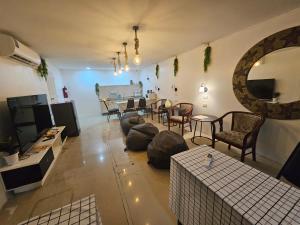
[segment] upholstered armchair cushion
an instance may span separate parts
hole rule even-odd
[[[244,133],[248,133],[253,131],[253,130],[261,120],[262,119],[258,116],[254,114],[236,113],[234,114],[233,123],[233,129],[231,130]]]
[[[184,121],[185,123],[188,122],[188,121],[187,117],[177,116],[170,116],[170,120],[176,122],[182,122],[182,121],[184,117]]]
[[[215,136],[218,139],[223,141],[227,141],[232,143],[237,146],[242,147],[243,145],[243,141],[246,135],[246,133],[239,132],[235,131],[224,131],[222,132],[216,133]],[[251,138],[250,136],[247,140],[247,144],[248,146],[251,142]]]

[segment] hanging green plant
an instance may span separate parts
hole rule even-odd
[[[158,80],[159,77],[159,65],[157,63],[156,68],[156,76]]]
[[[41,58],[41,62],[37,69],[37,71],[39,75],[47,80],[48,72],[47,64],[45,60],[46,59]]]
[[[130,79],[130,85],[133,85],[134,84],[132,79],[131,81]]]
[[[97,82],[95,85],[95,92],[98,97],[99,97],[100,91],[100,86]]]
[[[174,65],[173,63],[174,67],[174,76],[176,76],[178,72],[179,66],[178,58],[176,57],[174,60]]]
[[[205,48],[204,55],[204,71],[206,72],[208,68],[209,64],[210,66],[211,60],[211,49],[212,49],[209,45]]]
[[[140,88],[143,88],[143,85],[142,81],[139,81],[138,83]]]

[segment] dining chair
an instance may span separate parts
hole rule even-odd
[[[120,120],[120,118],[121,114],[118,108],[112,108],[110,109],[107,104],[106,100],[103,99],[99,101],[102,102],[103,102],[107,111],[107,121],[109,122],[111,114],[112,115],[117,115]]]
[[[167,100],[168,99],[160,99],[154,102],[150,105],[151,109],[151,117],[152,121],[154,118],[154,114],[157,114],[158,116],[158,121],[160,124],[160,120],[163,114],[165,114],[167,111],[166,107],[165,109],[165,104]]]
[[[170,126],[171,123],[176,124],[178,124],[181,129],[182,137],[184,133],[184,129],[187,123],[191,131],[192,131],[192,127],[191,120],[193,109],[193,104],[191,103],[179,103],[175,105],[171,108],[171,109],[167,115],[168,123],[168,130],[170,130],[171,124]],[[177,114],[176,112],[177,110]]]
[[[249,112],[236,111],[226,112],[223,116],[213,121],[212,122],[212,147],[215,148],[215,144],[216,140],[218,140],[228,144],[228,150],[233,146],[242,150],[241,157],[241,161],[244,162],[245,156],[252,153],[253,161],[256,161],[256,145],[257,139],[260,129],[263,124],[265,120],[264,116],[260,114],[256,114]],[[225,131],[223,127],[224,122],[224,118],[231,117],[231,129]],[[219,132],[216,131],[216,124],[219,123]],[[246,153],[246,150],[250,148],[253,150],[250,152]]]
[[[145,98],[143,97],[139,99],[138,106],[136,109],[136,111],[143,111],[143,113],[147,115],[148,118],[148,114],[150,110],[150,109],[151,108],[147,107],[147,103]]]
[[[290,182],[299,187],[300,187],[300,142],[299,142],[293,151],[284,165],[278,174],[276,178],[279,179],[282,177],[283,177]]]
[[[125,113],[128,112],[136,111],[135,108],[134,98],[129,98],[127,101],[127,105],[125,110],[124,111]]]

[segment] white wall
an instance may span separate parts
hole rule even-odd
[[[212,47],[212,63],[207,72],[203,73],[203,58],[205,46],[200,46],[190,51],[178,55],[179,63],[179,71],[176,78],[173,75],[173,63],[174,57],[159,63],[160,67],[159,79],[157,80],[155,76],[155,65],[149,66],[141,71],[141,80],[143,81],[145,90],[152,89],[156,86],[160,87],[159,96],[172,99],[179,101],[192,102],[195,106],[195,114],[200,112],[219,116],[228,111],[235,110],[246,110],[237,100],[234,95],[232,88],[232,76],[236,65],[245,52],[259,41],[264,38],[278,31],[294,26],[300,25],[300,8],[299,8],[288,13],[256,25],[210,43]],[[281,163],[286,160],[291,151],[300,139],[300,120],[287,121],[267,120],[262,129],[259,136],[257,154],[263,155]],[[202,82],[206,83],[209,90],[207,100],[197,92]],[[177,96],[171,88],[172,83],[178,87],[178,91]],[[146,80],[149,76],[149,81]]]
[[[79,117],[84,117],[91,116],[100,115],[100,105],[97,97],[95,93],[95,84],[99,83],[100,86],[117,85],[128,85],[132,79],[135,83],[139,81],[139,71],[131,71],[127,73],[124,73],[118,76],[113,76],[113,71],[105,70],[61,70],[64,85],[68,88],[69,94],[69,98],[75,101],[75,103]]]
[[[8,111],[6,100],[7,97],[20,96],[38,94],[48,94],[47,84],[44,79],[38,76],[35,70],[30,67],[15,62],[5,58],[0,58],[0,137],[5,137],[9,136],[13,132],[12,128],[11,121]],[[0,209],[6,201],[6,195],[3,189],[2,185],[0,185]],[[50,74],[54,74],[58,77],[60,72],[52,66],[48,69]]]

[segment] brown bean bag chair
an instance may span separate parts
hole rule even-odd
[[[137,114],[137,115],[132,114],[132,115],[125,117],[123,116],[120,121],[120,124],[123,132],[125,136],[127,136],[131,128],[136,125],[145,123],[143,117]]]
[[[158,168],[170,168],[170,157],[173,155],[189,149],[183,137],[180,135],[174,132],[170,131],[162,131],[154,137],[152,141],[148,146],[147,152],[148,158],[148,163]]]

